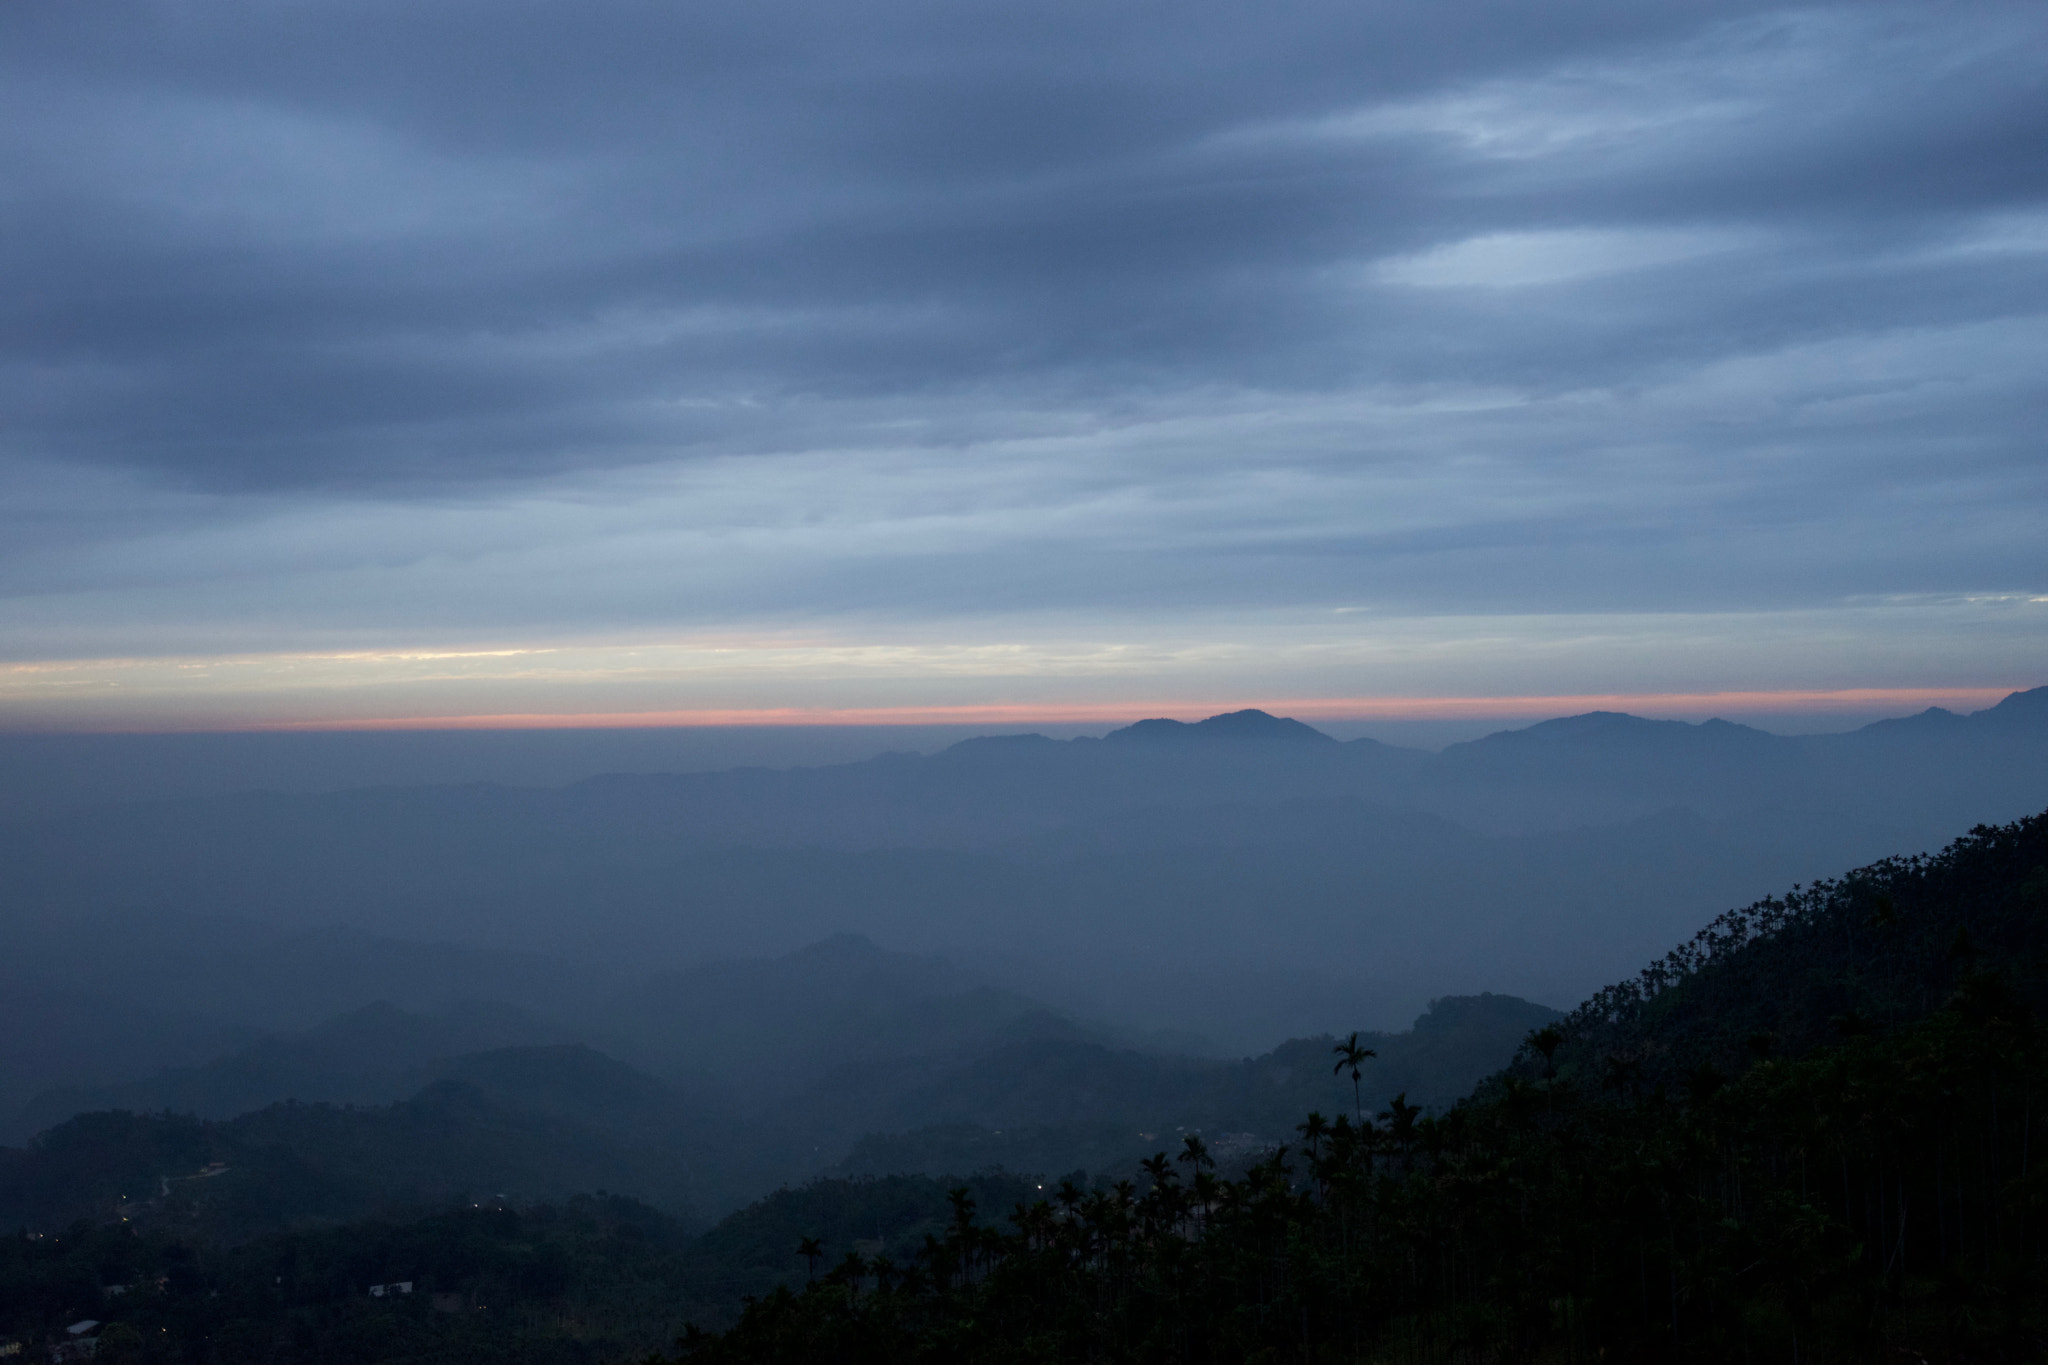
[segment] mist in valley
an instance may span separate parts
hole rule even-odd
[[[1892,853],[1912,853],[2048,805],[2048,688],[1967,716],[1936,710],[1821,736],[1590,713],[1431,750],[1352,740],[1258,711],[1131,725],[1100,736],[988,735],[848,761],[675,772],[621,771],[557,785],[395,782],[319,791],[242,790],[17,814],[0,832],[6,894],[0,953],[14,1023],[0,1042],[0,1111],[15,1145],[84,1114],[182,1115],[248,1150],[293,1143],[349,1170],[280,1199],[299,1216],[347,1217],[478,1187],[529,1200],[605,1187],[698,1221],[823,1173],[1109,1170],[1187,1132],[1230,1135],[1249,1152],[1286,1139],[1304,1111],[1380,1107],[1397,1095],[1440,1110],[1508,1061],[1529,1033],[1735,905]],[[1358,1094],[1328,1064],[1330,1041],[1358,1031],[1373,1044]],[[12,1218],[40,1207],[17,1179]],[[608,734],[592,742],[599,761],[624,751]]]

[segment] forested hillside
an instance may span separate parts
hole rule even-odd
[[[1321,1039],[1243,1065],[1338,1071],[1335,1101],[1299,1118],[1284,1146],[1232,1151],[1215,1134],[1159,1133],[1154,1155],[1107,1171],[826,1179],[769,1196],[695,1237],[669,1217],[609,1194],[510,1207],[483,1180],[561,1130],[533,1112],[495,1121],[506,1153],[468,1152],[468,1208],[427,1212],[448,1196],[372,1142],[327,1170],[419,1180],[414,1213],[236,1239],[233,1159],[274,1168],[254,1189],[348,1193],[289,1147],[387,1122],[383,1111],[287,1110],[241,1128],[106,1116],[70,1123],[38,1150],[106,1202],[66,1231],[6,1239],[3,1331],[42,1341],[73,1313],[105,1318],[102,1355],[120,1361],[622,1360],[684,1332],[675,1359],[702,1362],[1423,1360],[2033,1361],[2048,1343],[2048,1185],[2031,1148],[2048,1082],[2048,815],[1972,833],[1935,857],[1890,860],[1725,915],[1688,944],[1559,1021],[1530,1031],[1516,1060],[1457,1106],[1433,1115],[1407,1095],[1351,1108],[1341,1045]],[[125,1212],[117,1196],[167,1163],[189,1173],[150,1212]],[[1447,1003],[1445,1027],[1499,1005]],[[373,1299],[367,1286],[401,1280],[415,1292]]]
[[[54,1233],[75,1219],[126,1218],[215,1241],[233,1241],[315,1223],[404,1213],[489,1195],[523,1205],[599,1188],[632,1197],[686,1222],[718,1216],[779,1186],[820,1174],[958,1173],[1000,1165],[1016,1170],[1105,1170],[1134,1162],[1162,1132],[1235,1132],[1248,1147],[1284,1139],[1297,1112],[1348,1093],[1324,1061],[1328,1039],[1298,1040],[1268,1054],[1231,1063],[1118,1050],[1063,1033],[958,1054],[959,1036],[935,1054],[826,1052],[836,1075],[814,1076],[747,1110],[716,1105],[584,1045],[508,1047],[418,1062],[403,1046],[476,1037],[476,1021],[420,1020],[384,1008],[355,1014],[293,1042],[260,1045],[196,1072],[175,1072],[139,1092],[164,1104],[78,1115],[39,1134],[22,1149],[0,1148],[0,1225]],[[1527,1028],[1559,1016],[1510,996],[1441,1000],[1409,1032],[1362,1035],[1380,1055],[1362,1063],[1362,1094],[1377,1103],[1401,1091],[1447,1106],[1512,1055]],[[251,1082],[271,1066],[291,1064],[301,1083],[407,1090],[397,1102],[347,1105],[348,1091],[313,1102],[267,1103],[216,1121],[173,1111],[177,1100]],[[372,1073],[344,1042],[369,1036],[395,1069]],[[850,945],[836,944],[828,957],[844,962]],[[869,945],[862,958],[889,961]]]
[[[2031,1151],[2048,1072],[2040,1015],[2048,994],[2048,815],[1974,833],[1933,858],[1892,860],[1726,915],[1690,944],[1531,1039],[1519,1061],[1453,1112],[1434,1118],[1398,1102],[1377,1115],[1308,1116],[1295,1143],[1236,1179],[1219,1178],[1198,1139],[1105,1190],[1069,1184],[1012,1210],[980,1210],[963,1192],[953,1225],[908,1263],[848,1256],[825,1282],[753,1305],[733,1332],[683,1343],[692,1361],[1245,1360],[1249,1359],[2038,1360],[2048,1348],[2048,1178]]]

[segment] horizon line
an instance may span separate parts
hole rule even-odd
[[[1248,708],[1321,722],[1547,718],[1603,710],[1623,710],[1656,718],[1659,712],[1756,714],[1991,706],[2024,687],[1937,687],[1554,694],[1460,697],[1381,697],[1239,698],[1226,700],[1077,703],[1010,703],[882,707],[691,708],[596,712],[524,712],[426,716],[338,717],[206,726],[99,727],[73,733],[129,733],[728,728],[759,727],[1082,724],[1125,724],[1155,718],[1195,720]]]

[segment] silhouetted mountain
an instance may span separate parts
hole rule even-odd
[[[26,1149],[0,1149],[0,1223],[56,1231],[78,1218],[119,1218],[190,1229],[209,1238],[235,1240],[282,1228],[501,1196],[526,1201],[600,1188],[632,1189],[670,1209],[687,1210],[695,1193],[690,1170],[671,1147],[625,1143],[583,1124],[495,1104],[475,1087],[443,1080],[394,1105],[367,1108],[282,1104],[218,1123],[171,1115],[141,1116],[119,1111],[80,1115],[40,1135]]]
[[[557,1042],[570,1033],[510,1007],[473,1003],[423,1017],[380,1002],[291,1035],[268,1037],[197,1067],[180,1068],[121,1085],[45,1091],[28,1108],[16,1129],[26,1135],[93,1109],[186,1113],[224,1120],[289,1102],[385,1107],[441,1082],[456,1083],[497,1111],[562,1121],[619,1142],[659,1148],[690,1175],[698,1206],[715,1209],[830,1163],[860,1129],[814,1115],[822,1093],[840,1088],[870,1104],[942,1078],[990,1051],[1021,1039],[1098,1037],[1032,999],[996,988],[940,959],[888,953],[858,936],[840,935],[779,959],[726,962],[655,976],[587,1026],[688,1083],[681,1091],[586,1046]],[[660,1203],[661,1189],[614,1184]]]
[[[7,1017],[0,1029],[0,1141],[18,1140],[29,1132],[8,1126],[37,1093],[54,1086],[107,1083],[197,1063],[248,1042],[254,1032],[217,1018],[135,1002],[116,988],[93,990],[84,985],[8,969],[0,972],[0,1010]],[[89,981],[89,959],[76,976]]]
[[[1333,738],[1297,720],[1275,717],[1261,710],[1249,709],[1210,717],[1194,724],[1168,719],[1147,719],[1104,735],[1105,744],[1179,745],[1224,742],[1247,744],[1296,744],[1335,745]]]
[[[399,1207],[432,1207],[460,1198],[549,1199],[598,1188],[626,1192],[673,1212],[725,1209],[795,1174],[758,1147],[753,1132],[726,1114],[581,1044],[498,1049],[431,1061],[412,1071],[415,1093],[388,1104],[275,1103],[217,1122],[180,1114],[101,1111],[77,1115],[39,1134],[24,1149],[0,1149],[0,1225],[57,1228],[75,1217],[129,1216],[197,1226],[209,1236],[236,1238],[297,1224],[359,1217]],[[355,1018],[324,1032],[419,1038],[421,1022]],[[226,1172],[203,1174],[211,1163],[225,1163]]]
[[[610,1132],[673,1135],[691,1109],[678,1090],[583,1044],[500,1048],[439,1060],[431,1066],[437,1080],[459,1082],[505,1108],[569,1119]]]
[[[1061,1169],[1142,1146],[1135,1133],[1179,1126],[1269,1130],[1297,1109],[1349,1095],[1328,1071],[1328,1038],[1292,1043],[1272,1055],[1236,1063],[1157,1056],[1110,1046],[1033,1002],[987,988],[942,961],[888,953],[848,935],[774,961],[725,963],[690,974],[678,995],[745,1028],[767,1021],[783,1031],[745,1047],[722,1039],[699,1040],[709,1057],[744,1056],[736,1072],[682,1090],[580,1043],[507,1047],[443,1056],[442,1050],[507,1034],[547,1034],[549,1028],[513,1011],[480,1007],[428,1019],[376,1005],[292,1037],[265,1040],[211,1063],[98,1094],[46,1094],[38,1111],[64,1118],[14,1158],[18,1207],[46,1223],[62,1208],[110,1208],[152,1161],[157,1182],[219,1160],[260,1173],[210,1190],[203,1217],[219,1236],[372,1212],[390,1202],[432,1202],[483,1188],[538,1199],[596,1187],[713,1213],[839,1161],[864,1133],[910,1133],[906,1139],[868,1139],[853,1166],[866,1170],[905,1142],[958,1159],[990,1130],[1036,1128]],[[1411,1033],[1369,1036],[1383,1056],[1368,1066],[1367,1097],[1402,1088],[1425,1098],[1455,1096],[1506,1057],[1530,1025],[1554,1013],[1504,996],[1436,1003]],[[89,1100],[158,1115],[129,1121],[101,1111],[70,1117]],[[914,1131],[963,1125],[964,1141],[937,1146]]]
[[[1333,1037],[1291,1040],[1268,1054],[1231,1063],[1147,1055],[1086,1042],[1046,1039],[1003,1046],[925,1087],[859,1104],[859,1096],[843,1096],[836,1113],[847,1126],[858,1117],[869,1130],[838,1167],[849,1174],[907,1170],[941,1174],[1002,1164],[1013,1170],[1102,1169],[1108,1159],[1129,1163],[1190,1132],[1275,1144],[1286,1142],[1306,1112],[1351,1113],[1355,1103],[1350,1080],[1332,1070]],[[1397,1093],[1426,1108],[1447,1108],[1513,1057],[1530,1031],[1563,1018],[1557,1011],[1511,997],[1486,995],[1436,1000],[1408,1032],[1362,1033],[1359,1041],[1379,1055],[1363,1064],[1358,1098],[1371,1112],[1385,1106]]]
[[[472,786],[146,803],[0,829],[0,946],[14,971],[144,1009],[289,1030],[376,999],[431,1012],[464,998],[501,1000],[574,1022],[588,1040],[669,1075],[755,1075],[765,1091],[807,1084],[804,1056],[823,1037],[823,1057],[936,1055],[1029,1024],[1026,997],[1124,1029],[1206,1034],[1228,1050],[1260,1050],[1303,1026],[1290,1020],[1287,981],[1313,972],[1381,999],[1379,1015],[1346,1017],[1387,1028],[1441,993],[1498,990],[1559,1002],[1580,995],[1730,902],[2048,804],[2048,707],[2037,690],[1968,717],[1925,717],[1832,736],[1784,738],[1717,721],[1698,726],[1605,714],[1555,720],[1435,753],[1321,739],[1308,727],[1259,713],[1132,727],[1113,740],[993,739],[817,769],[607,777],[548,791]],[[620,995],[619,985],[683,963],[774,956],[842,930],[975,968],[974,984],[797,986],[793,1005],[747,1010],[757,988],[708,968]],[[39,1086],[135,1080],[127,1066],[34,1078]],[[1219,983],[1220,975],[1272,985],[1263,1001]]]
[[[1970,720],[1984,727],[2030,727],[2048,724],[2048,685],[2011,694],[1984,712],[1971,713]]]
[[[943,1065],[1015,1038],[1087,1035],[1085,1030],[1034,1000],[994,986],[940,958],[886,952],[861,935],[841,934],[778,958],[725,961],[656,976],[622,995],[599,1017],[602,1028],[627,1042],[633,1057],[671,1077],[714,1083],[757,1100],[793,1092],[831,1075],[860,1074],[870,1086],[878,1072]]]
[[[379,1001],[295,1035],[266,1038],[200,1066],[181,1068],[126,1084],[49,1090],[37,1095],[14,1126],[17,1132],[33,1133],[78,1113],[102,1109],[191,1113],[203,1118],[225,1118],[286,1100],[348,1104],[389,1103],[419,1090],[435,1060],[501,1047],[559,1041],[564,1033],[509,1006],[470,1002],[433,1017],[410,1014]]]

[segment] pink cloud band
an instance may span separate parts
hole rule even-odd
[[[897,725],[998,725],[1123,723],[1158,715],[1189,720],[1249,706],[1306,720],[1424,720],[1474,718],[1537,718],[1602,710],[1674,716],[1818,712],[1895,712],[1937,706],[1966,711],[1994,705],[2014,688],[1971,687],[1449,697],[1240,698],[1203,701],[1040,703],[859,708],[781,708],[445,715],[278,722],[252,727],[267,730],[590,729],[742,726]]]

